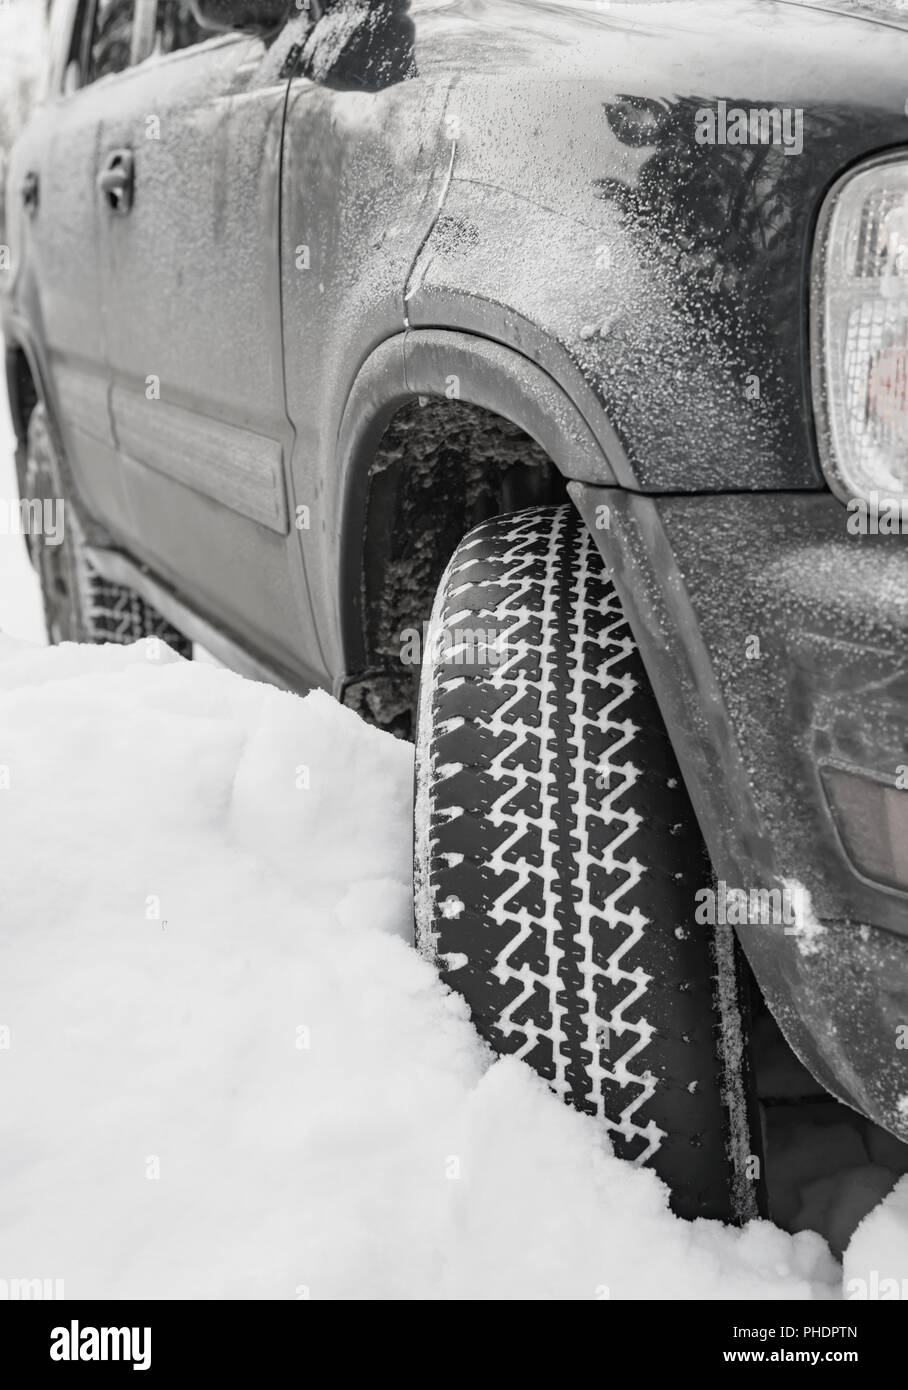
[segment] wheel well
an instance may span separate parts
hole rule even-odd
[[[19,346],[7,347],[6,362],[6,375],[11,417],[17,443],[16,462],[20,493],[24,487],[26,451],[28,426],[32,412],[39,399],[39,393],[25,351]]]
[[[470,529],[489,517],[531,506],[566,501],[566,481],[540,445],[503,415],[463,401],[436,396],[417,398],[398,409],[385,428],[368,473],[361,588],[362,633],[367,669],[345,688],[344,700],[368,719],[404,737],[411,736],[423,625],[430,616],[437,584],[456,546]]]
[[[16,452],[17,477],[20,494],[24,497],[26,490],[27,453],[29,424],[34,407],[40,402],[44,404],[48,417],[48,427],[57,452],[60,471],[67,505],[77,508],[82,528],[90,544],[103,547],[112,545],[112,539],[103,524],[95,520],[83,502],[71,468],[51,402],[41,384],[40,366],[36,360],[39,375],[33,371],[29,352],[20,344],[6,344],[6,375],[11,417],[17,443]]]

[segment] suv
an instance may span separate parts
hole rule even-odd
[[[416,737],[415,890],[417,935],[494,1049],[525,1059],[569,1103],[599,1119],[619,1154],[657,1168],[679,1213],[743,1221],[764,1208],[760,1128],[749,1056],[749,1016],[764,1000],[797,1054],[827,1090],[900,1138],[908,1139],[908,671],[908,503],[908,17],[883,4],[618,0],[191,0],[53,0],[47,98],[11,152],[0,294],[23,515],[44,591],[50,640],[127,641],[156,633],[188,655],[197,641],[234,669],[300,692],[321,686],[392,733]],[[62,501],[63,538],[40,519]]]

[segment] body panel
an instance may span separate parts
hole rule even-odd
[[[697,3],[524,6],[503,1],[493,4],[415,5],[416,57],[421,72],[458,70],[447,116],[458,145],[443,216],[424,250],[409,305],[411,324],[501,334],[551,371],[583,406],[621,483],[647,492],[821,486],[807,387],[805,316],[810,239],[820,199],[842,168],[871,151],[908,142],[904,74],[908,35],[841,15],[754,0]],[[801,112],[799,152],[776,144],[700,144],[697,113],[718,110],[722,100],[729,109],[787,108]]]
[[[289,91],[284,153],[282,232],[282,287],[287,405],[296,434],[291,481],[296,504],[306,506],[309,525],[298,532],[324,648],[324,679],[328,682],[349,667],[339,646],[336,575],[339,546],[357,545],[357,539],[340,533],[344,507],[338,488],[337,443],[341,420],[359,369],[374,349],[406,328],[405,292],[411,268],[434,221],[450,167],[451,142],[446,138],[443,121],[449,83],[445,75],[427,83],[417,76],[404,76],[410,57],[395,28],[394,67],[380,71],[378,88],[368,83],[368,63],[358,88],[343,45],[329,43],[333,30],[316,28],[307,56],[310,75],[294,78]],[[353,23],[350,42],[356,47],[358,27]]]
[[[103,98],[91,87],[64,97],[52,97],[35,115],[13,149],[7,174],[7,227],[11,264],[6,315],[13,340],[27,338],[32,355],[41,360],[40,375],[78,487],[90,511],[124,522],[126,504],[107,405],[107,349],[101,297],[100,216],[95,182]],[[31,213],[25,211],[20,190],[30,173],[37,181],[37,205]],[[15,321],[22,322],[21,335],[16,332]]]
[[[226,36],[141,65],[109,81],[101,138],[101,162],[120,149],[130,150],[134,163],[134,204],[124,215],[102,210],[103,299],[108,340],[112,418],[129,505],[129,528],[117,537],[166,578],[177,579],[187,598],[234,629],[249,625],[285,662],[306,661],[313,641],[305,579],[291,526],[286,471],[293,444],[283,389],[279,256],[280,163],[286,77],[280,74],[288,41],[267,51],[260,39]],[[243,563],[255,563],[257,581],[242,583]]]

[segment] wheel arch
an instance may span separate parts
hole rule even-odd
[[[10,410],[16,442],[17,477],[21,493],[24,487],[29,421],[35,405],[43,404],[47,414],[48,426],[57,452],[68,498],[77,500],[82,526],[93,545],[107,546],[113,543],[109,532],[94,516],[87,506],[70,462],[62,426],[62,415],[52,375],[36,338],[19,318],[5,324],[5,372]]]
[[[538,446],[565,479],[586,478],[615,482],[614,472],[580,409],[561,386],[541,366],[507,343],[448,328],[415,328],[383,341],[364,361],[350,389],[338,436],[337,460],[340,507],[340,559],[337,596],[345,671],[361,671],[367,659],[364,637],[364,578],[370,546],[369,487],[385,435],[396,414],[417,398],[473,406],[516,427]]]
[[[47,395],[36,355],[26,339],[14,331],[8,334],[5,345],[5,374],[10,413],[16,444],[16,466],[20,493],[23,488],[29,418],[36,404],[47,399]],[[48,408],[49,418],[53,411]]]

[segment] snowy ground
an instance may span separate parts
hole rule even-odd
[[[301,700],[213,668],[179,661],[161,647],[39,649],[0,636],[0,763],[10,770],[0,812],[0,1277],[63,1278],[68,1296],[831,1298],[842,1292],[842,1271],[818,1234],[789,1235],[764,1222],[739,1233],[712,1223],[684,1224],[669,1214],[659,1181],[610,1157],[593,1122],[566,1110],[520,1063],[490,1061],[462,1010],[410,945],[409,829],[411,751],[318,694]],[[846,1261],[845,1278],[908,1277],[908,1179],[859,1228]],[[842,1138],[829,1131],[828,1153],[841,1151]],[[17,576],[9,593],[32,594]]]
[[[823,1298],[839,1295],[843,1273],[816,1233],[788,1234],[762,1222],[740,1233],[713,1223],[686,1224],[670,1216],[658,1179],[610,1157],[594,1123],[567,1110],[519,1062],[491,1062],[454,997],[410,945],[409,831],[411,751],[320,695],[300,699],[149,647],[36,649],[0,637],[0,762],[9,766],[9,788],[0,792],[0,1021],[10,1031],[0,1061],[0,1276],[62,1278],[69,1296]],[[908,1275],[908,1181],[859,1230],[845,1276]]]
[[[565,1109],[521,1063],[491,1061],[453,996],[411,947],[410,850],[411,750],[317,694],[302,700],[151,646],[45,648],[37,586],[20,537],[0,536],[0,714],[0,1278],[63,1279],[67,1297],[480,1298],[838,1298],[845,1291],[908,1289],[908,1177],[880,1202],[907,1165],[899,1146],[836,1122],[788,1129],[782,1200],[787,1227],[819,1226],[845,1254],[844,1271],[819,1234],[756,1223],[744,1231],[674,1219],[657,1178],[613,1159],[593,1122]],[[6,401],[0,402],[0,497],[16,495]]]

